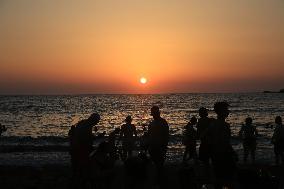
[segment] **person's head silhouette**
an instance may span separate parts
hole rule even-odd
[[[153,106],[151,109],[151,117],[152,115],[154,119],[161,117],[160,116],[160,111],[158,106]]]
[[[219,102],[215,103],[214,107],[214,111],[215,111],[218,117],[218,119],[226,119],[229,115],[230,112],[228,108],[229,108],[229,104],[226,102]]]
[[[127,124],[131,124],[132,120],[132,117],[131,116],[127,116],[125,120],[125,121]]]
[[[201,118],[209,116],[208,115],[208,110],[206,108],[202,107],[199,109],[199,115]]]
[[[91,114],[91,116],[86,120],[91,124],[89,125],[93,126],[99,123],[100,119],[100,115],[98,113],[95,113]]]
[[[194,115],[190,120],[190,122],[193,126],[194,125],[197,123],[197,119]]]
[[[279,116],[278,115],[275,119],[275,123],[279,125],[282,125],[282,118]]]
[[[251,126],[253,121],[251,117],[248,117],[248,119],[247,117],[245,121],[246,125]]]

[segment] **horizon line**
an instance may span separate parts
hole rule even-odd
[[[40,94],[27,94],[29,93],[23,94],[0,94],[0,96],[83,96],[102,95],[169,95],[188,94],[237,94],[256,93],[264,93],[264,91],[249,91],[245,92],[244,91],[240,92],[170,92],[152,93],[74,93],[70,94],[64,93]]]

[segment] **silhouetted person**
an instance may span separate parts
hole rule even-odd
[[[188,160],[192,159],[196,160],[197,158],[196,145],[197,133],[194,127],[196,125],[197,121],[196,117],[193,116],[188,124],[185,126],[183,144],[185,145],[185,149],[183,157],[183,161],[185,162]],[[188,159],[187,157],[188,155]]]
[[[163,175],[163,166],[165,161],[167,149],[167,147],[169,140],[169,127],[167,121],[160,116],[160,112],[159,107],[155,106],[154,105],[151,109],[151,116],[153,116],[153,121],[149,124],[148,128],[149,146],[148,150],[150,155],[151,160],[153,161],[157,169],[158,179],[158,184],[161,186],[163,183],[162,179]]]
[[[209,165],[209,158],[210,152],[208,138],[206,135],[207,135],[208,129],[211,123],[212,119],[208,118],[208,111],[206,108],[202,107],[199,109],[199,113],[200,119],[199,118],[196,128],[197,126],[197,135],[198,139],[200,139],[199,155],[199,159],[206,165]]]
[[[142,153],[147,154],[147,152],[149,145],[149,135],[147,130],[145,126],[146,125],[141,126],[143,127],[143,134],[140,140],[140,150]]]
[[[248,117],[245,121],[245,125],[242,126],[240,131],[239,134],[239,135],[242,139],[244,151],[244,158],[243,160],[246,164],[249,153],[251,153],[251,157],[253,164],[255,161],[256,141],[256,138],[258,134],[258,133],[255,126],[252,125],[253,120],[251,119],[253,118]]]
[[[217,119],[212,121],[208,130],[208,135],[210,151],[210,154],[216,178],[215,188],[217,189],[221,188],[225,186],[229,188],[233,188],[233,184],[236,170],[236,154],[233,149],[230,142],[231,134],[230,125],[225,121],[229,114],[229,104],[225,102],[217,102],[214,106],[214,110],[217,115]]]
[[[135,140],[137,136],[137,133],[136,128],[134,124],[132,124],[132,120],[131,116],[127,116],[125,120],[125,124],[121,126],[120,133],[120,137],[122,140],[123,160],[126,160],[126,158],[132,156],[132,153],[135,146]]]
[[[7,128],[3,125],[0,124],[0,135],[1,137],[2,133],[7,131]]]
[[[117,128],[115,130],[110,133],[108,139],[109,153],[111,158],[115,160],[118,159],[117,148],[116,144],[118,135],[120,134],[120,130],[121,129]]]
[[[77,170],[75,169],[77,169],[75,153],[74,144],[75,146],[74,142],[75,140],[73,138],[75,130],[75,125],[73,125],[69,128],[71,129],[68,131],[69,147],[69,153],[71,157],[71,159],[72,173],[74,177],[77,172]]]
[[[72,126],[69,132],[70,142],[70,151],[73,170],[73,177],[76,181],[77,182],[75,183],[80,185],[76,187],[84,188],[86,184],[88,181],[90,174],[90,160],[89,156],[93,149],[93,142],[94,136],[92,133],[93,126],[99,123],[100,118],[99,114],[95,113],[88,118],[89,119],[83,120],[81,121],[76,124],[76,126]]]
[[[279,161],[281,158],[281,164],[283,164],[284,162],[284,129],[282,121],[282,118],[279,116],[277,116],[275,120],[276,127],[275,128],[272,139],[272,142],[274,145],[275,160],[277,165],[279,165],[280,162]]]

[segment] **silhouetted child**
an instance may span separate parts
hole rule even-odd
[[[71,164],[73,177],[76,177],[78,172],[77,170],[78,168],[76,154],[76,150],[74,146],[75,144],[74,145],[75,140],[74,139],[75,125],[73,125],[69,128],[71,129],[68,131],[69,147],[69,153],[71,157],[70,160],[71,160]]]
[[[132,120],[131,116],[127,116],[125,120],[125,124],[121,126],[120,135],[121,140],[122,138],[122,151],[123,149],[122,156],[123,156],[122,159],[125,160],[127,159],[125,158],[132,156],[132,153],[134,149],[135,144],[135,140],[137,136],[137,133],[136,128],[133,123],[132,125]]]
[[[111,158],[116,160],[118,158],[116,142],[117,138],[117,134],[118,136],[120,132],[120,130],[121,129],[117,128],[115,130],[110,133],[108,139],[109,153]]]
[[[148,135],[149,137],[147,129],[144,124],[143,126],[141,126],[143,127],[143,134],[140,140],[140,151],[145,154],[147,154],[147,152],[149,144]]]
[[[243,160],[246,164],[249,153],[251,154],[251,158],[253,163],[255,162],[256,141],[256,136],[257,138],[258,133],[255,126],[252,125],[253,120],[251,119],[253,118],[248,117],[245,121],[245,125],[242,126],[240,132],[239,131],[239,136],[242,138],[244,151],[244,158]]]
[[[2,133],[7,131],[7,128],[3,125],[0,124],[0,135],[1,137]]]
[[[8,131],[7,130],[7,128],[3,125],[0,123],[0,135],[4,132]]]
[[[183,139],[183,143],[185,146],[185,151],[183,156],[183,160],[184,162],[188,160],[192,159],[196,160],[197,158],[196,145],[197,133],[194,127],[196,125],[197,121],[196,117],[193,116],[190,121],[185,127]],[[188,158],[186,157],[189,156]]]
[[[281,158],[281,164],[283,164],[284,162],[284,127],[282,123],[282,118],[279,116],[277,116],[275,120],[276,127],[274,131],[274,133],[272,138],[272,142],[274,145],[275,160],[277,165],[279,165],[279,158]]]
[[[206,165],[209,165],[209,161],[210,153],[209,144],[207,135],[208,129],[211,123],[212,119],[208,118],[208,111],[206,108],[202,107],[199,109],[199,113],[200,119],[198,119],[197,128],[197,135],[198,139],[200,139],[199,155],[199,159]]]

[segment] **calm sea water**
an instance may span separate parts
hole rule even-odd
[[[151,118],[149,111],[152,105],[158,105],[161,109],[162,115],[169,123],[170,127],[170,131],[172,135],[170,147],[175,148],[181,147],[179,137],[190,116],[198,116],[198,109],[202,106],[211,109],[209,117],[216,117],[212,110],[214,102],[226,100],[230,105],[231,114],[227,121],[231,124],[232,133],[236,136],[245,118],[250,115],[254,120],[254,123],[257,127],[260,134],[259,141],[259,147],[271,149],[270,138],[274,129],[267,128],[266,125],[272,125],[275,117],[284,113],[284,94],[244,93],[240,94],[180,94],[146,95],[91,95],[69,96],[0,96],[0,123],[4,124],[9,129],[3,135],[0,141],[0,145],[10,146],[25,145],[32,146],[67,145],[66,137],[70,126],[76,123],[80,120],[88,117],[91,113],[96,112],[100,113],[102,119],[99,125],[99,132],[105,131],[108,133],[115,128],[120,126],[127,115],[132,115],[134,123],[138,130],[142,132],[142,125],[146,125],[150,122]],[[240,144],[236,141],[235,148],[241,148]],[[4,154],[8,157],[10,155]]]

